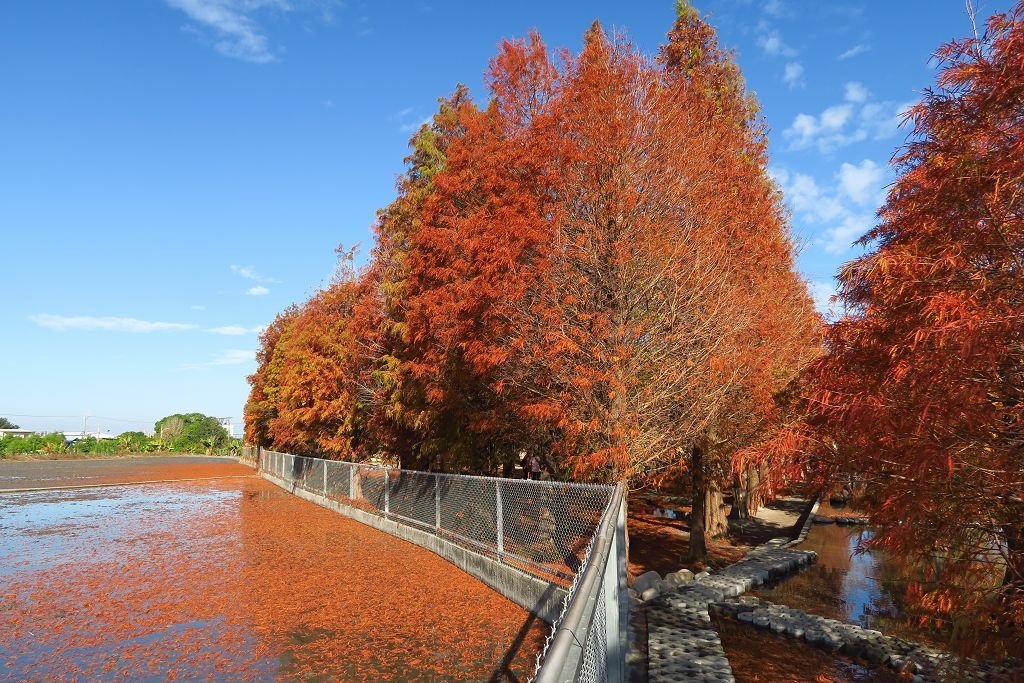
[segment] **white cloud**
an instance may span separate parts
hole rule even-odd
[[[269,294],[270,292],[269,288],[260,285],[249,288],[246,292],[247,295],[254,296],[263,296]]]
[[[183,330],[192,329],[197,326],[191,324],[156,321],[147,321],[133,318],[108,316],[97,317],[89,316],[67,316],[47,314],[32,315],[29,319],[42,327],[62,332],[70,330],[89,331],[99,330],[138,333],[172,330]]]
[[[262,326],[258,327],[250,328],[238,325],[229,325],[212,328],[210,328],[209,331],[217,334],[229,336],[240,336],[250,334],[257,334],[261,332],[263,328]]]
[[[249,363],[255,360],[255,351],[242,349],[229,349],[221,352],[210,360],[205,362],[184,364],[178,367],[178,371],[190,371],[219,366],[236,365]]]
[[[790,62],[785,65],[783,77],[783,82],[787,84],[790,88],[802,87],[804,84],[804,66],[799,62]]]
[[[784,12],[784,8],[781,0],[769,0],[762,4],[761,8],[764,13],[775,17],[781,16]]]
[[[246,279],[248,279],[263,283],[276,283],[280,282],[279,280],[265,276],[257,272],[253,266],[240,266],[232,264],[230,268],[232,272]]]
[[[840,192],[858,204],[864,205],[869,204],[877,205],[881,203],[882,186],[885,173],[885,169],[869,159],[865,159],[858,165],[843,162],[838,173]]]
[[[826,108],[818,115],[803,113],[797,114],[789,128],[783,130],[783,136],[789,140],[791,151],[815,147],[820,153],[828,153],[841,147],[868,139],[881,140],[891,137],[897,133],[904,113],[911,104],[907,103],[898,104],[890,101],[880,102],[867,101],[871,94],[859,83],[851,82],[844,86],[844,102]]]
[[[774,57],[778,56],[787,57],[796,57],[797,51],[785,43],[777,30],[770,30],[762,33],[757,39],[757,44],[766,55]]]
[[[251,350],[234,349],[230,349],[222,352],[207,364],[212,366],[241,364],[253,361],[255,358],[255,351]]]
[[[787,180],[782,182],[785,196],[794,211],[808,216],[817,221],[831,221],[845,214],[845,209],[841,201],[835,197],[827,195],[811,176],[799,173],[794,173],[791,182]]]
[[[863,103],[870,97],[870,93],[860,82],[847,82],[844,87],[844,98],[847,102],[856,103]]]
[[[830,254],[840,255],[849,250],[853,243],[875,225],[875,208],[884,201],[883,187],[888,171],[887,167],[866,159],[856,164],[843,162],[831,181],[823,184],[809,175],[784,169],[772,169],[772,175],[780,187],[795,219],[802,223],[814,244]]]
[[[879,140],[891,137],[897,133],[903,121],[905,114],[915,103],[907,102],[896,104],[889,102],[881,102],[879,103],[868,103],[863,106],[860,116],[860,124],[873,139]]]
[[[845,60],[867,52],[871,49],[869,45],[863,44],[858,44],[840,54],[837,58],[839,60]]]
[[[828,253],[836,255],[842,254],[851,248],[854,242],[870,230],[874,224],[874,216],[869,213],[849,214],[838,224],[826,229],[823,239],[818,241]]]
[[[286,0],[165,0],[168,5],[183,12],[193,23],[187,28],[212,41],[213,48],[225,56],[254,63],[264,63],[276,61],[277,57],[271,49],[267,35],[254,16],[262,10],[273,10],[281,13],[291,11],[294,7]]]
[[[836,285],[834,280],[824,281],[820,280],[808,282],[810,292],[816,308],[821,314],[827,318],[831,317],[832,308],[830,300],[836,293]]]
[[[422,126],[430,124],[433,118],[429,116],[419,121],[405,123],[399,126],[400,132],[407,133],[418,131]]]
[[[840,130],[850,119],[853,112],[853,107],[848,104],[830,106],[822,112],[819,121],[822,130],[829,131]]]

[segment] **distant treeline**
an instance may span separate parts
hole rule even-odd
[[[163,452],[182,452],[224,455],[239,451],[242,442],[230,436],[216,418],[196,413],[170,415],[156,422],[153,437],[139,431],[126,431],[112,439],[82,438],[69,443],[62,432],[54,432],[41,435],[35,434],[24,437],[11,436],[0,440],[0,457],[18,454],[112,454]]]

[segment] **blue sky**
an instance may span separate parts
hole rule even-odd
[[[549,45],[575,49],[592,20],[626,31],[641,50],[653,55],[674,18],[673,2],[346,2],[327,0],[16,0],[0,3],[0,227],[5,255],[0,283],[4,307],[0,361],[0,414],[34,429],[78,429],[87,413],[91,430],[147,429],[163,414],[195,411],[240,419],[259,328],[289,303],[301,301],[331,278],[336,244],[371,246],[374,211],[391,200],[410,133],[460,81],[483,99],[482,74],[499,41],[537,28]],[[698,1],[719,29],[722,43],[735,49],[749,88],[758,95],[771,130],[772,172],[784,190],[801,247],[800,266],[820,302],[828,298],[836,268],[856,254],[849,244],[869,227],[892,175],[887,162],[907,133],[897,128],[898,114],[935,79],[929,57],[940,43],[972,31],[963,1],[892,2]],[[980,5],[981,17],[1009,7],[1006,1]]]

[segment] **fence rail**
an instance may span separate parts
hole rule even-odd
[[[561,612],[538,658],[538,681],[622,681],[622,638],[619,613],[625,602],[625,545],[616,530],[624,531],[624,504],[621,486],[494,478],[410,471],[375,465],[319,459],[259,449],[259,469],[295,487],[426,532],[569,591]],[[571,628],[568,638],[558,635]]]

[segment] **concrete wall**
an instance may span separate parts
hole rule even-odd
[[[301,498],[344,515],[357,521],[431,551],[478,579],[496,591],[550,624],[561,614],[563,600],[567,594],[564,589],[495,560],[457,545],[435,535],[339,502],[326,497],[300,488],[267,472],[260,472],[263,478]]]

